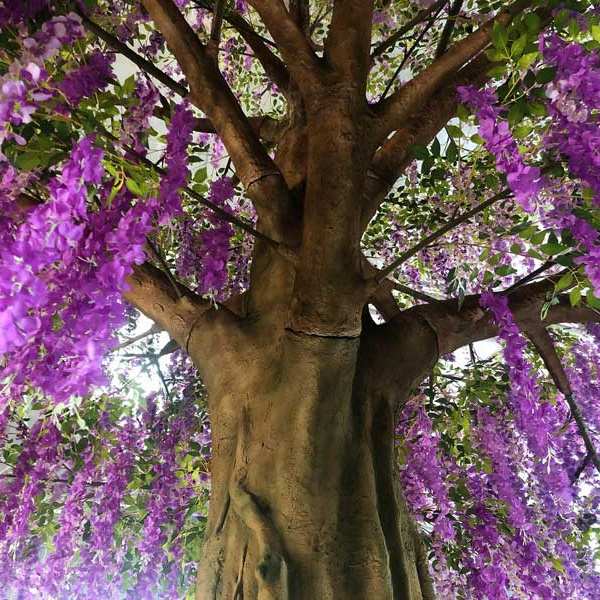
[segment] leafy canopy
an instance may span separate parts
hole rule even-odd
[[[0,4],[0,357],[0,442],[0,576],[10,598],[183,597],[189,594],[206,516],[209,485],[210,431],[202,386],[187,358],[154,329],[138,337],[140,314],[125,302],[132,272],[147,262],[201,295],[217,303],[247,290],[257,218],[222,144],[205,117],[187,101],[186,79],[142,6],[129,1],[73,3],[7,0]],[[453,90],[459,103],[454,116],[432,140],[413,140],[406,169],[387,194],[362,238],[363,252],[392,282],[398,308],[452,297],[460,308],[468,295],[481,293],[480,304],[497,323],[501,347],[471,347],[470,357],[444,356],[400,415],[397,431],[398,467],[404,494],[427,542],[439,598],[597,598],[598,473],[594,468],[594,449],[600,441],[599,328],[563,325],[526,340],[509,308],[509,295],[526,281],[552,274],[541,316],[562,302],[593,314],[600,310],[600,15],[590,2],[534,2],[507,25],[494,24],[487,49],[476,60],[482,76]],[[366,93],[371,104],[394,94],[456,40],[464,39],[500,8],[500,2],[397,1],[376,3],[372,32],[372,64]],[[286,92],[248,39],[248,27],[277,58],[268,30],[244,0],[224,4],[225,20],[215,28],[212,3],[181,0],[176,3],[203,42],[217,39],[219,67],[270,152],[288,115]],[[312,47],[322,53],[331,13],[330,2],[310,2]],[[147,374],[148,385],[136,385],[131,368]]]

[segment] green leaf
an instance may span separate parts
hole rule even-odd
[[[540,70],[537,75],[536,78],[537,83],[544,84],[548,83],[554,79],[556,72],[556,67],[547,67]]]
[[[453,163],[457,160],[458,156],[458,148],[456,144],[455,144],[453,140],[451,140],[446,151],[446,156],[447,160]]]
[[[457,116],[460,120],[461,121],[465,122],[469,120],[470,114],[471,114],[468,108],[463,104],[459,104],[457,108]]]
[[[508,41],[508,32],[506,28],[499,21],[495,21],[493,27],[491,38],[492,44],[497,48],[501,50],[506,49]]]
[[[568,247],[563,245],[559,243],[549,242],[540,246],[540,250],[548,255],[553,256],[561,253],[569,249]]]
[[[591,289],[589,289],[586,294],[586,301],[588,305],[592,308],[596,309],[600,309],[600,298],[596,297]]]
[[[569,300],[572,307],[576,306],[581,300],[581,289],[577,287],[572,290],[569,294]]]
[[[528,52],[525,54],[523,54],[517,63],[517,67],[520,69],[528,69],[533,61],[538,57],[538,52]]]
[[[421,169],[421,173],[424,174],[428,174],[432,167],[435,161],[434,157],[430,156],[423,160],[423,161]]]
[[[125,80],[121,86],[122,91],[124,96],[127,96],[132,95],[135,89],[135,79],[133,75],[132,75],[125,79]]]
[[[41,165],[41,156],[39,152],[33,151],[26,151],[16,156],[15,163],[19,170],[29,171]]]
[[[505,65],[498,65],[493,67],[486,72],[487,75],[492,78],[499,78],[503,77],[506,73],[508,68],[508,66],[504,64]]]
[[[565,569],[560,559],[558,558],[550,558],[550,560],[554,568],[555,569],[560,572],[564,574],[565,573]]]
[[[431,154],[435,157],[439,157],[441,149],[439,140],[436,137],[431,145]]]
[[[131,178],[127,178],[125,181],[126,186],[129,191],[138,196],[144,196],[148,190],[144,190],[143,187],[138,184],[135,180]]]
[[[416,144],[411,146],[410,151],[411,157],[421,160],[427,159],[429,156],[429,151],[426,146]]]
[[[455,125],[446,125],[446,130],[449,135],[453,137],[457,137],[458,138],[462,136],[462,129],[459,127]]]
[[[523,20],[527,28],[530,32],[537,33],[540,27],[540,17],[535,13],[531,12],[526,14]]]
[[[524,33],[512,44],[511,49],[511,58],[515,59],[519,58],[523,53],[524,50],[527,43],[527,37]]]
[[[572,285],[573,280],[573,276],[571,272],[569,272],[561,277],[561,279],[556,283],[555,288],[558,291],[565,289],[566,289]]]
[[[519,125],[521,126],[516,126],[513,130],[513,135],[515,139],[520,139],[524,138],[532,132],[532,127],[528,125]]]
[[[514,268],[509,265],[500,265],[495,269],[495,273],[499,276],[503,277],[507,276],[516,272]]]

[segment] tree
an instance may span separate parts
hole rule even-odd
[[[600,460],[596,448],[600,416],[597,405],[600,289],[599,16],[592,2],[454,2],[255,0],[227,2],[155,0],[85,3],[6,0],[0,8],[2,61],[2,186],[0,293],[3,455],[0,544],[9,593],[17,597],[174,597],[185,589],[203,537],[195,598],[276,599],[597,598],[593,540]],[[159,370],[165,397],[131,398],[105,376],[112,355],[129,352]],[[498,335],[503,355],[479,360],[472,344]],[[148,333],[119,343],[115,333],[131,331],[141,312],[155,323]],[[452,352],[470,347],[471,361],[452,364]],[[170,372],[165,378],[159,359],[175,351]],[[171,338],[161,350],[153,339],[159,330]],[[210,512],[206,511],[208,458],[210,462]],[[137,69],[124,79],[124,57]],[[200,384],[184,357],[198,368]]]

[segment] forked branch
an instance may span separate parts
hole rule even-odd
[[[458,103],[456,92],[457,87],[463,85],[482,85],[488,78],[486,73],[491,63],[482,55],[471,62],[458,73],[454,81],[438,91],[410,121],[384,142],[373,158],[365,185],[361,218],[361,228],[364,230],[387,194],[412,160],[410,149],[413,144],[428,145],[438,133],[456,114]]]
[[[422,317],[437,335],[440,357],[468,344],[497,336],[497,327],[493,322],[489,314],[479,306],[479,295],[467,295],[460,309],[456,298],[417,306],[403,311],[400,315]],[[520,287],[509,295],[509,305],[517,322],[524,331],[538,328],[542,322],[540,315],[547,294],[554,289],[556,277],[549,278]],[[557,304],[551,306],[543,322],[545,326],[562,323],[575,323],[600,322],[600,313],[583,305],[572,307],[567,295],[559,295]]]
[[[158,269],[145,262],[142,266],[135,266],[133,274],[127,277],[128,290],[124,292],[124,298],[131,304],[155,322],[157,326],[167,331],[180,346],[185,348],[193,324],[200,315],[211,308],[210,302],[201,298],[178,282],[178,286],[183,292],[182,297],[177,296],[168,277]]]
[[[491,19],[476,31],[457,43],[398,91],[378,104],[376,110],[381,120],[381,136],[385,137],[392,131],[402,127],[409,118],[425,103],[465,65],[487,47],[490,42],[491,35],[495,22],[506,26],[517,13],[522,11],[529,3],[525,0],[518,1],[500,11],[497,16]]]
[[[255,8],[272,37],[292,77],[300,89],[308,92],[320,83],[321,66],[318,59],[303,32],[286,9],[282,0],[249,0],[250,4]]]
[[[272,230],[271,235],[279,235],[277,224],[273,219],[273,213],[285,213],[289,199],[286,186],[279,170],[258,139],[235,97],[209,54],[172,0],[144,0],[145,6],[165,38],[187,79],[191,90],[190,99],[208,116],[222,140],[236,168],[237,173],[252,200],[265,227]],[[274,185],[269,179],[277,180]]]

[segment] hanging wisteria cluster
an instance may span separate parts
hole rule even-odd
[[[255,224],[256,217],[229,171],[222,141],[210,133],[193,139],[199,115],[168,88],[138,74],[120,82],[114,53],[87,34],[81,17],[45,0],[25,2],[7,0],[0,5],[2,36],[0,88],[0,387],[0,580],[14,598],[184,598],[193,579],[209,494],[210,426],[198,398],[203,392],[191,363],[178,351],[164,377],[154,348],[141,341],[141,356],[152,356],[166,389],[159,394],[138,393],[133,402],[108,373],[123,367],[109,359],[132,315],[122,298],[133,269],[148,259],[168,266],[192,289],[218,303],[248,288],[252,238],[188,199],[203,195],[230,215]],[[530,19],[516,37],[497,31],[493,51],[514,62],[515,81],[500,72],[483,88],[460,88],[461,117],[427,148],[413,148],[415,160],[364,237],[365,254],[381,266],[456,215],[456,211],[495,196],[504,185],[512,193],[413,256],[393,276],[436,297],[481,293],[480,305],[497,324],[503,355],[465,367],[441,360],[430,380],[402,410],[397,429],[398,469],[404,495],[428,542],[435,585],[441,600],[599,598],[593,538],[600,501],[600,482],[562,395],[547,383],[547,373],[518,328],[502,290],[544,263],[573,302],[600,308],[600,134],[600,29],[597,13],[583,17],[557,9],[557,33],[539,34],[539,22]],[[557,328],[567,375],[595,443],[600,447],[600,331]],[[282,115],[283,97],[262,73],[245,42],[232,34],[223,43],[222,67],[240,101],[251,111],[267,102],[274,117]],[[137,6],[116,2],[122,10],[93,15],[152,60],[165,59],[162,36],[143,28],[148,16]],[[389,35],[401,20],[434,2],[390,3],[375,12],[374,45]],[[399,58],[393,48],[381,54],[373,70],[367,96],[379,98]],[[397,83],[421,66],[436,39],[425,30],[422,47],[407,53]],[[198,30],[213,17],[208,9],[178,1]],[[168,60],[164,71],[179,82],[182,73]],[[247,3],[235,0],[235,10],[244,15]],[[465,2],[457,22],[474,8]],[[315,24],[315,36],[323,36],[324,25]],[[524,38],[519,54],[511,49]],[[521,125],[522,118],[542,125]]]

